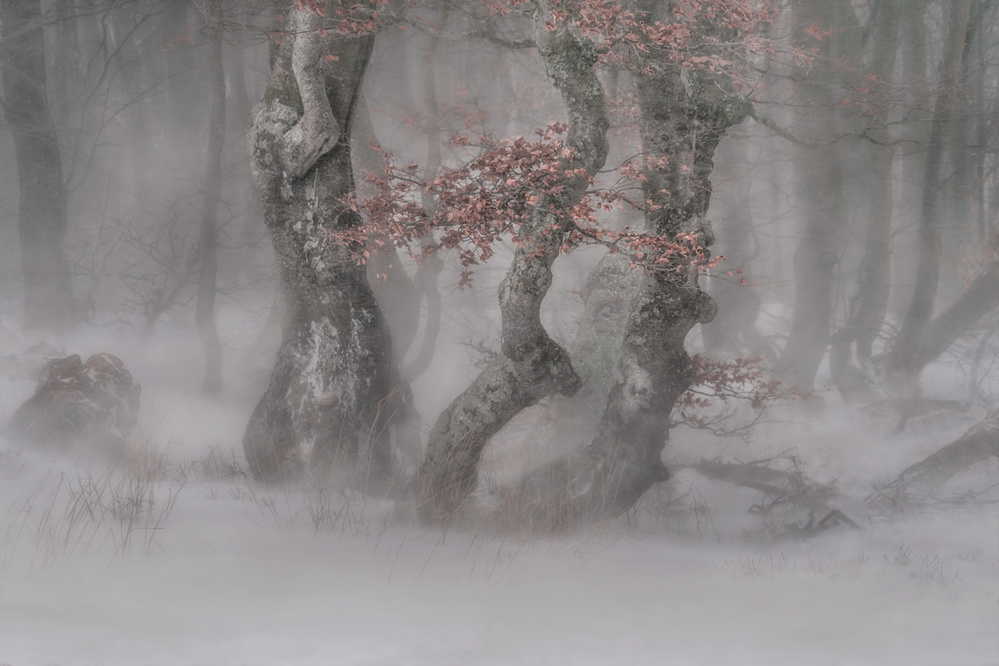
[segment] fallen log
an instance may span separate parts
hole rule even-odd
[[[947,445],[901,472],[894,482],[907,488],[928,492],[942,485],[961,471],[981,461],[993,456],[999,456],[999,411],[978,423],[957,440]]]

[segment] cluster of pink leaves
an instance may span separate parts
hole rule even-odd
[[[364,209],[366,221],[359,226],[334,231],[338,240],[355,244],[359,262],[365,262],[372,253],[393,248],[404,250],[418,261],[424,252],[455,250],[464,269],[460,284],[469,282],[469,268],[492,257],[496,241],[509,238],[519,245],[531,240],[524,228],[543,205],[558,223],[537,233],[561,233],[567,215],[571,218],[560,249],[565,253],[582,244],[600,244],[630,257],[635,265],[651,271],[681,271],[692,265],[706,268],[715,265],[721,257],[712,259],[695,234],[682,234],[669,238],[626,230],[616,231],[602,227],[599,214],[626,204],[638,208],[652,204],[628,202],[625,189],[599,188],[588,190],[568,212],[559,208],[557,198],[570,183],[592,184],[588,172],[573,166],[574,151],[562,141],[567,126],[555,123],[537,132],[537,141],[522,137],[498,141],[482,135],[475,144],[463,134],[453,138],[452,145],[465,149],[478,148],[478,153],[459,167],[443,167],[433,182],[422,182],[419,164],[398,165],[387,152],[385,173],[367,173],[366,180],[374,194],[360,202],[350,200],[352,209]],[[640,171],[630,163],[623,168],[629,183]],[[420,247],[420,240],[430,236],[436,237],[437,248]],[[432,215],[424,206],[425,194],[436,202]]]
[[[759,410],[786,395],[780,382],[768,376],[764,368],[764,361],[759,358],[741,358],[729,360],[719,360],[696,354],[692,358],[694,377],[690,389],[679,398],[676,404],[677,408],[683,412],[686,420],[696,422],[697,418],[690,412],[699,408],[706,408],[715,400],[726,402],[731,399],[747,401],[754,409]]]
[[[746,38],[775,16],[775,3],[770,0],[674,0],[669,3],[670,21],[651,20],[610,0],[558,0],[554,5],[550,29],[556,29],[560,25],[571,24],[582,35],[593,40],[604,58],[635,71],[653,73],[645,60],[647,55],[654,53],[684,67],[705,67],[716,71],[733,66],[733,61],[722,56],[725,51],[734,48],[742,53],[755,42]],[[727,44],[718,37],[719,29],[739,32],[740,40],[736,45]]]

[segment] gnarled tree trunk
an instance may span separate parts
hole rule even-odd
[[[351,116],[371,51],[373,36],[340,36],[321,16],[295,8],[289,15],[290,26],[274,66],[264,99],[252,112],[248,137],[253,175],[275,251],[285,309],[282,340],[269,386],[252,415],[244,437],[244,450],[251,469],[258,479],[276,480],[300,473],[303,468],[335,468],[362,483],[386,477],[390,461],[388,425],[401,400],[408,398],[408,390],[397,381],[388,328],[354,252],[358,249],[336,237],[336,232],[361,222],[346,200],[354,190],[349,145]]]
[[[499,299],[502,318],[502,351],[460,396],[439,416],[431,432],[427,452],[419,474],[419,511],[424,518],[437,521],[446,520],[456,513],[478,482],[478,466],[483,448],[494,434],[520,411],[555,393],[572,395],[581,387],[567,354],[546,332],[540,320],[540,306],[552,282],[551,268],[560,251],[564,236],[572,226],[571,210],[588,186],[588,179],[571,174],[573,169],[582,169],[591,176],[603,166],[607,153],[606,133],[609,125],[603,91],[595,73],[596,52],[591,42],[577,37],[564,25],[551,30],[546,25],[553,17],[547,0],[538,0],[535,21],[535,39],[550,79],[562,95],[569,115],[569,130],[566,144],[577,151],[572,162],[567,164],[561,192],[537,192],[539,200],[529,223],[522,229],[512,265],[500,287]]]
[[[847,237],[847,222],[838,143],[815,148],[797,147],[796,169],[800,176],[798,191],[804,212],[800,241],[794,255],[795,297],[791,330],[780,360],[791,383],[804,391],[811,390],[819,366],[825,354],[831,334],[835,269]],[[830,141],[843,129],[835,111],[842,98],[834,93],[842,83],[842,61],[860,54],[859,32],[851,4],[845,0],[798,0],[792,4],[792,17],[797,43],[808,50],[817,49],[818,56],[838,67],[832,73],[826,68],[802,68],[798,73],[803,79],[794,83],[794,96],[802,126],[800,134],[809,141]],[[807,32],[817,26],[830,33],[819,42]]]

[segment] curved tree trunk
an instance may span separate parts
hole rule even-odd
[[[922,342],[914,361],[914,368],[918,371],[937,358],[954,342],[962,335],[966,334],[981,318],[999,306],[999,263],[993,262],[972,282],[959,298],[930,322],[926,327]]]
[[[62,253],[62,245],[66,230],[66,196],[60,150],[46,95],[45,49],[40,0],[3,0],[0,4],[2,35],[0,42],[0,62],[3,72],[5,116],[13,134],[19,174],[19,230],[24,289],[24,328],[31,330],[53,329],[62,330],[69,328],[78,317],[71,292],[69,270]]]
[[[273,481],[300,473],[303,468],[336,469],[360,482],[383,479],[388,473],[390,458],[388,425],[408,391],[398,383],[388,329],[367,281],[364,267],[355,261],[354,248],[336,238],[336,231],[360,223],[358,215],[345,201],[354,190],[349,143],[351,116],[373,44],[373,36],[340,36],[317,15],[293,8],[289,15],[290,27],[273,69],[264,100],[253,110],[248,137],[253,175],[275,251],[283,298],[286,302],[282,340],[269,386],[252,415],[244,437],[244,452],[256,478]]]
[[[572,396],[581,385],[566,352],[548,336],[540,320],[541,304],[552,282],[551,267],[572,224],[571,209],[584,192],[589,180],[566,173],[562,192],[540,192],[532,220],[522,229],[513,262],[498,292],[502,319],[502,348],[500,353],[459,397],[439,416],[431,432],[427,452],[419,474],[418,507],[423,518],[440,522],[454,515],[477,484],[479,458],[490,437],[522,410],[555,393]],[[565,165],[566,171],[582,169],[591,176],[603,166],[607,153],[606,134],[609,124],[603,92],[594,70],[597,55],[591,43],[575,36],[564,26],[551,30],[545,25],[553,17],[547,0],[539,0],[535,18],[535,39],[552,83],[561,93],[569,115],[569,131],[566,144],[576,150],[575,162]]]
[[[689,386],[693,376],[692,363],[684,348],[684,339],[694,325],[712,320],[716,310],[713,300],[698,287],[697,268],[678,256],[669,268],[647,277],[631,305],[615,377],[597,433],[583,449],[534,471],[524,482],[519,496],[521,516],[536,530],[560,529],[587,520],[616,515],[630,509],[646,490],[669,477],[660,457],[669,437],[669,418],[676,400]],[[683,234],[695,234],[704,248],[713,241],[706,215],[711,193],[710,177],[715,149],[727,129],[743,121],[749,110],[747,102],[727,92],[725,79],[706,70],[685,70],[665,60],[650,63],[652,73],[636,74],[641,137],[646,158],[643,188],[647,206],[645,212],[647,231],[672,240]],[[644,4],[647,15],[654,16],[651,3]]]
[[[760,299],[751,286],[755,283],[753,262],[760,253],[760,247],[754,227],[754,220],[750,203],[753,178],[741,171],[751,164],[748,139],[729,137],[729,141],[722,145],[719,166],[732,165],[725,173],[717,174],[724,186],[714,194],[712,216],[719,221],[714,224],[720,244],[717,250],[726,260],[718,267],[725,276],[732,272],[732,277],[715,276],[711,283],[711,294],[718,304],[718,315],[713,321],[702,326],[702,333],[707,354],[721,358],[746,355],[763,358],[770,362],[776,361],[774,350],[756,327],[760,309]]]

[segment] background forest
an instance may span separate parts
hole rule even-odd
[[[557,663],[656,662],[670,649],[679,663],[995,663],[999,601],[999,375],[994,367],[999,339],[999,4],[988,0],[364,0],[0,0],[0,416],[8,423],[0,443],[0,637],[0,662],[21,663],[152,663],[159,658],[244,663]],[[103,392],[58,404],[72,364]],[[49,629],[61,639],[39,648]],[[548,633],[533,626],[558,616]]]

